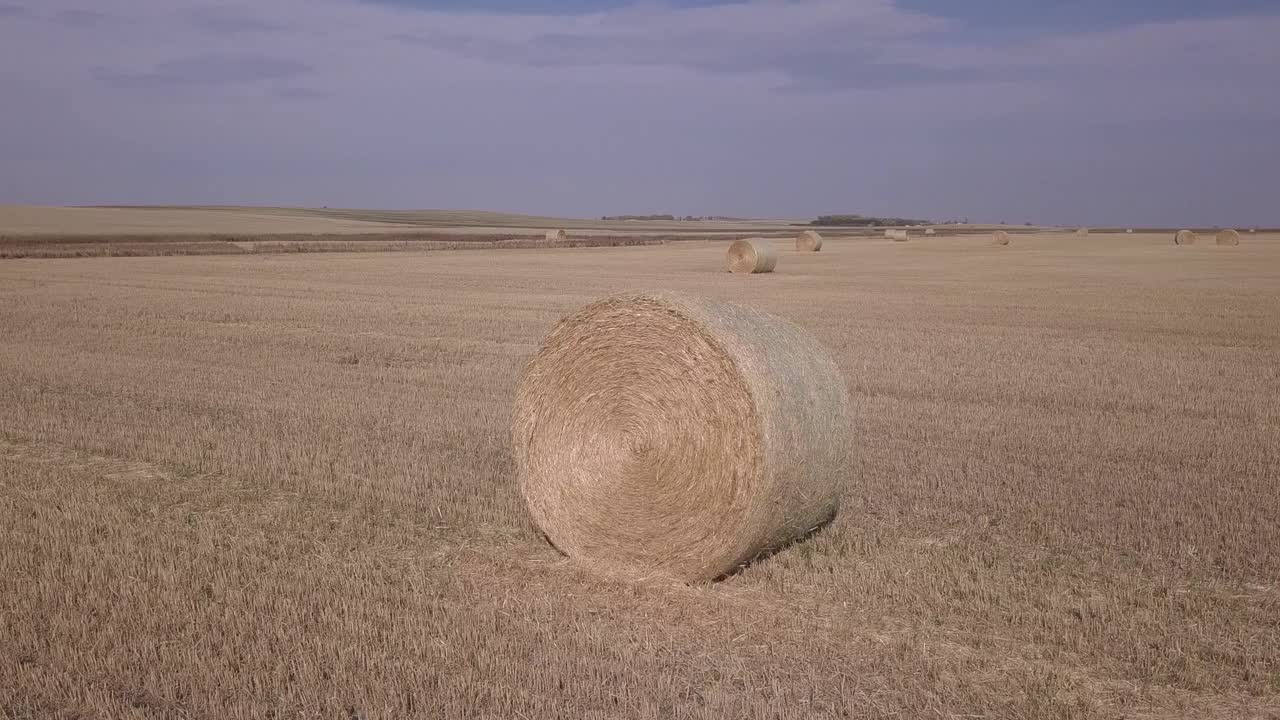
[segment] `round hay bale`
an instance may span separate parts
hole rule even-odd
[[[1177,232],[1174,237],[1174,241],[1176,245],[1194,245],[1197,239],[1196,234],[1192,231],[1183,229]]]
[[[1219,231],[1216,235],[1216,245],[1235,246],[1240,244],[1241,237],[1239,231],[1232,229],[1225,229]]]
[[[823,239],[821,235],[815,231],[811,230],[804,230],[796,237],[796,250],[803,252],[815,252],[821,250],[823,243]]]
[[[1134,232],[1134,231],[1131,227],[1130,229],[1126,229],[1126,234],[1133,234]]]
[[[886,237],[896,242],[903,242],[909,239],[908,231],[904,229],[885,229],[885,237]]]
[[[545,239],[549,241],[562,241],[568,238],[567,232],[563,229],[556,229],[554,230],[548,230],[545,235]]]
[[[777,262],[777,252],[771,241],[763,238],[748,238],[733,242],[730,246],[727,253],[727,266],[730,273],[768,273],[773,271]]]
[[[602,570],[668,575],[689,582],[712,580],[812,532],[833,518],[849,468],[850,420],[845,382],[828,353],[809,333],[789,322],[746,307],[666,292],[625,294],[600,300],[559,323],[527,366],[517,391],[512,430],[519,487],[535,523],[558,550]]]
[[[1088,228],[1080,228],[1075,231],[1075,235],[1083,237],[1088,236],[1090,232]]]
[[[1002,230],[1000,231],[996,231],[993,236],[993,244],[1000,246],[1005,246],[1009,245],[1011,241],[1011,235],[1007,232]]]
[[[936,230],[933,228],[926,228],[924,232],[925,236],[932,236],[936,235]]]

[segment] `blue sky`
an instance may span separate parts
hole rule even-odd
[[[800,217],[841,212],[1077,224],[1280,225],[1280,168],[1279,6],[1275,2],[1164,0],[1041,2],[1006,0],[753,0],[733,3],[602,0],[445,2],[418,0],[0,0],[0,90],[8,102],[0,118],[0,203],[212,203],[492,209],[582,216],[650,212]]]

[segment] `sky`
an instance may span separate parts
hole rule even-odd
[[[802,218],[837,213],[1080,225],[1280,226],[1280,3],[1267,0],[589,0],[0,0],[0,204],[226,204],[473,209],[584,217],[646,213]]]

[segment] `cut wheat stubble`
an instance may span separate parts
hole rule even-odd
[[[556,548],[590,567],[671,577],[688,582],[710,581],[730,573],[749,561],[806,535],[834,517],[849,465],[850,426],[847,389],[829,353],[807,332],[788,322],[739,305],[715,303],[676,293],[635,293],[603,299],[558,324],[530,363],[517,390],[513,434],[518,483],[534,520]]]

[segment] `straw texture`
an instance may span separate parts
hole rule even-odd
[[[733,242],[730,246],[727,253],[727,269],[733,273],[769,273],[775,269],[778,257],[777,252],[772,242],[763,238],[748,238]]]
[[[821,251],[823,244],[823,239],[821,235],[815,231],[809,230],[804,230],[796,237],[796,250],[803,252],[812,252]]]
[[[811,335],[793,324],[743,306],[716,303],[677,293],[633,293],[600,300],[558,324],[527,368],[516,395],[513,436],[519,486],[535,522],[559,550],[601,570],[664,574],[693,583],[720,578],[752,559],[804,536],[833,517],[848,469],[849,415],[846,384],[828,353]]]
[[[1176,245],[1190,245],[1195,244],[1197,237],[1193,231],[1183,229],[1177,232],[1174,237],[1174,241]]]
[[[1225,229],[1218,232],[1216,236],[1216,245],[1236,246],[1240,244],[1241,237],[1239,231],[1232,229]]]
[[[996,231],[993,235],[993,244],[1003,246],[1009,245],[1011,241],[1011,237],[1009,233],[1005,231]]]

